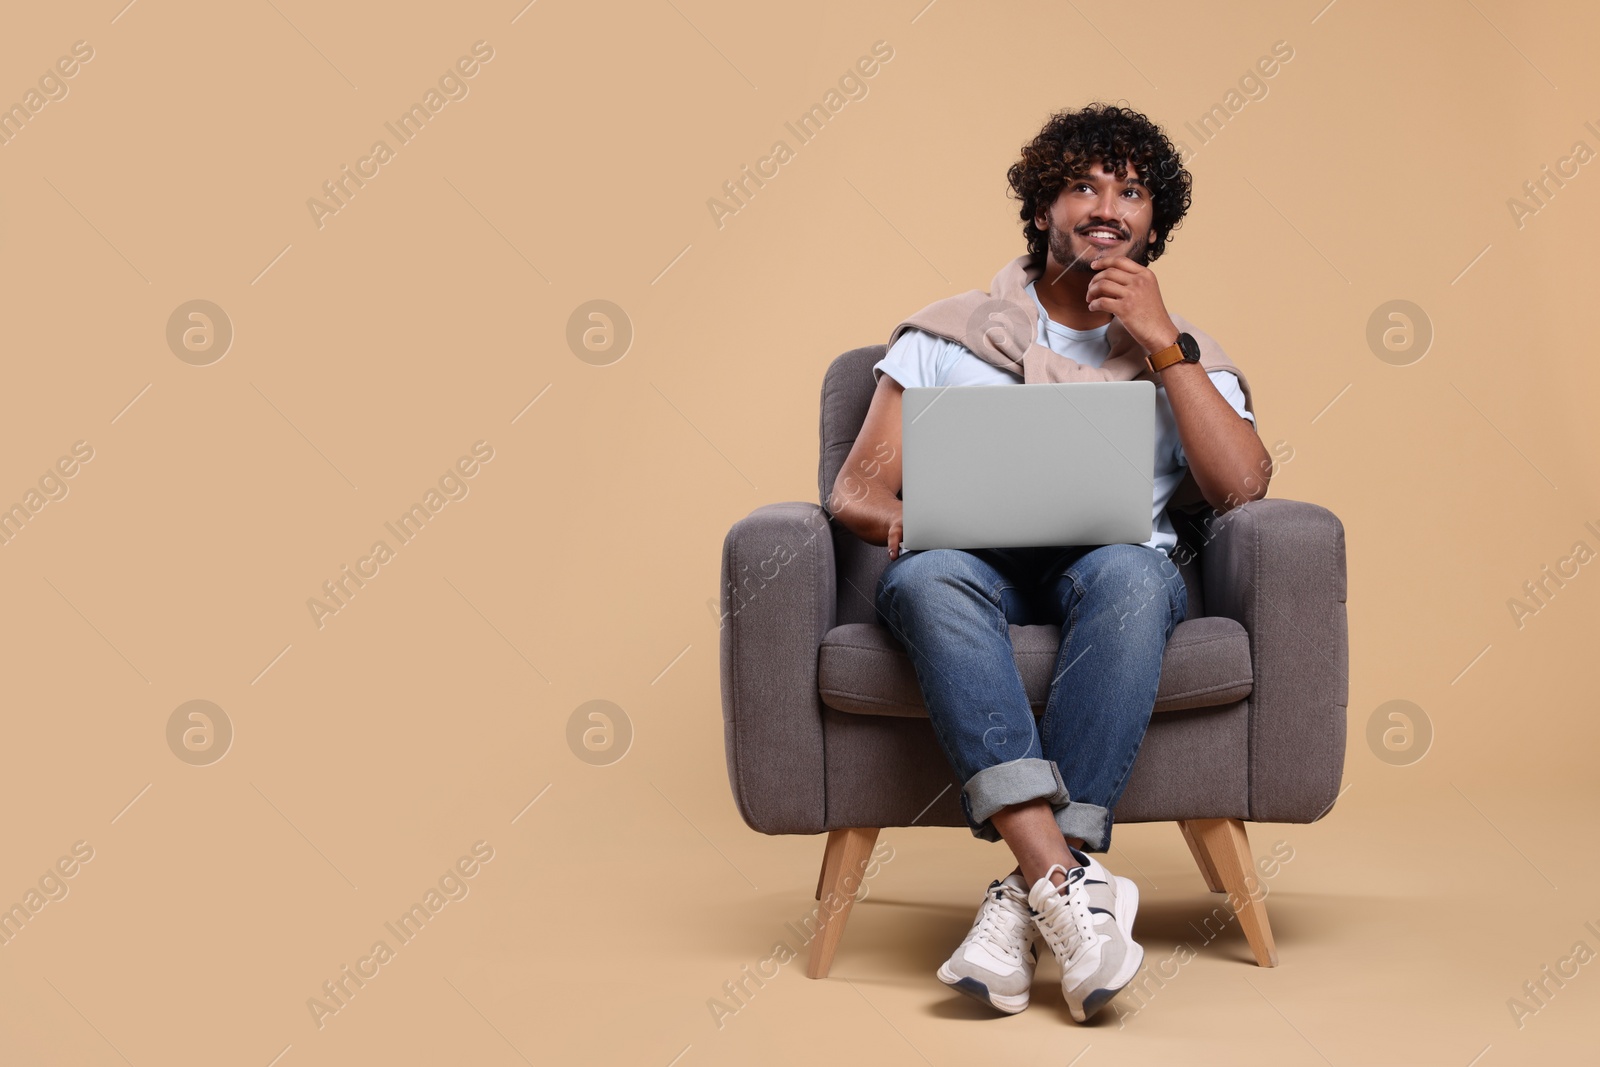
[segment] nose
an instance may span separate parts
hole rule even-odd
[[[1129,201],[1113,186],[1108,186],[1100,195],[1096,207],[1099,217],[1115,224],[1125,229],[1122,222],[1128,211]]]

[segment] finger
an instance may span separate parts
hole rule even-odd
[[[1086,290],[1086,295],[1090,298],[1112,297],[1116,298],[1126,296],[1133,291],[1131,286],[1127,283],[1107,278],[1102,275],[1095,278]]]
[[[1095,260],[1092,265],[1095,269],[1103,269],[1109,267],[1116,267],[1133,272],[1138,272],[1146,269],[1126,255],[1117,254],[1103,256]]]
[[[1119,265],[1111,265],[1102,269],[1095,276],[1095,281],[1102,278],[1113,279],[1123,282],[1132,282],[1136,280],[1137,275]]]

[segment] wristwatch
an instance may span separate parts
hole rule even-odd
[[[1152,372],[1159,372],[1179,362],[1196,363],[1200,361],[1201,355],[1198,343],[1188,332],[1180,332],[1175,342],[1167,347],[1147,356],[1147,362]]]

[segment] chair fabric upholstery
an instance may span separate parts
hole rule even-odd
[[[925,718],[927,713],[911,660],[887,626],[870,623],[854,623],[835,627],[824,637],[819,657],[819,686],[824,704],[843,712]],[[1205,617],[1181,622],[1175,629],[1164,654],[1155,712],[1221,706],[1246,698],[1253,687],[1248,635],[1240,624],[1229,618]],[[1054,625],[1009,626],[1014,658],[1035,714],[1042,714],[1060,649],[1061,629]]]

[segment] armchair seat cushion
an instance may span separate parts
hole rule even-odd
[[[889,629],[879,623],[852,623],[834,627],[825,634],[819,651],[818,686],[823,703],[843,713],[926,718],[927,714],[913,664]],[[1238,622],[1226,617],[1202,617],[1184,621],[1175,628],[1164,655],[1155,712],[1229,706],[1252,692],[1252,667],[1248,635]],[[1053,625],[1009,626],[1015,662],[1036,715],[1043,712],[1061,640],[1060,627]]]

